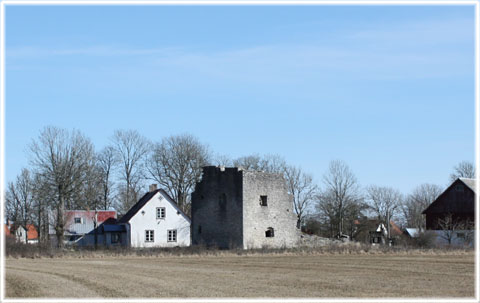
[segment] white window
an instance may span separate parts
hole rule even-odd
[[[81,218],[79,217],[75,217],[74,219],[74,223],[77,224],[81,224],[82,222]]]
[[[165,207],[157,207],[156,210],[156,218],[159,219],[164,219],[166,216],[166,211]]]
[[[145,242],[154,242],[154,230],[145,230]]]
[[[168,242],[177,242],[177,230],[168,230],[168,239],[167,237]]]

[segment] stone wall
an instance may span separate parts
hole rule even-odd
[[[201,182],[197,183],[194,193],[192,193],[192,245],[213,245],[223,248],[227,248],[242,247],[243,243],[242,232],[242,171],[235,168],[227,168],[223,169],[218,167],[210,166],[203,168],[203,173]]]
[[[198,183],[192,196],[192,245],[213,245],[223,248],[243,247],[244,249],[268,247],[292,247],[297,245],[301,234],[296,227],[296,216],[293,209],[293,203],[287,191],[285,181],[281,174],[276,174],[254,171],[246,171],[236,168],[223,168],[208,166],[203,169],[202,181]],[[261,206],[261,196],[267,196],[267,206]],[[270,227],[273,232],[273,237],[267,237],[267,231]]]
[[[245,249],[267,247],[292,247],[297,245],[300,236],[300,232],[296,227],[296,216],[293,209],[293,202],[287,191],[285,180],[281,174],[276,174],[252,171],[245,171],[243,175],[243,235],[243,245]],[[267,206],[261,206],[261,196],[267,196]],[[273,228],[273,237],[267,237],[266,235],[268,228]]]

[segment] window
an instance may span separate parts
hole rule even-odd
[[[457,232],[457,238],[465,239],[463,238],[465,238],[465,234],[463,233]]]
[[[154,231],[152,230],[146,230],[145,233],[145,242],[154,242]]]
[[[74,223],[77,224],[81,224],[82,222],[81,218],[79,217],[75,217],[74,219]]]
[[[263,206],[267,206],[267,196],[265,195],[261,195],[260,198],[260,205]]]
[[[177,242],[177,230],[168,230],[167,238],[168,242]]]
[[[202,232],[202,227],[200,224],[198,227],[198,234],[201,234]]]
[[[458,192],[462,192],[464,191],[464,187],[460,184],[458,184],[455,186],[455,190]]]
[[[165,219],[166,215],[166,211],[165,207],[157,207],[156,210],[156,218],[159,219]]]
[[[274,237],[274,229],[271,227],[270,227],[266,230],[265,235],[267,237]]]
[[[121,238],[120,233],[112,233],[111,236],[111,242],[112,244],[117,243],[118,243],[122,240],[120,240]]]

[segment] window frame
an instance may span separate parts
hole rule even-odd
[[[150,243],[154,242],[154,230],[145,230],[145,239],[144,239],[146,243]]]
[[[171,230],[167,230],[167,242],[177,242],[177,229],[169,229]]]
[[[166,208],[164,207],[157,207],[156,210],[156,219],[165,219],[166,217]],[[163,211],[163,217],[162,214],[162,209]]]

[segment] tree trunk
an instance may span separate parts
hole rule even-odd
[[[64,241],[63,243],[64,235],[64,229],[65,225],[64,218],[65,203],[63,197],[59,197],[59,205],[57,205],[57,217],[56,228],[57,245],[60,249],[64,247]]]

